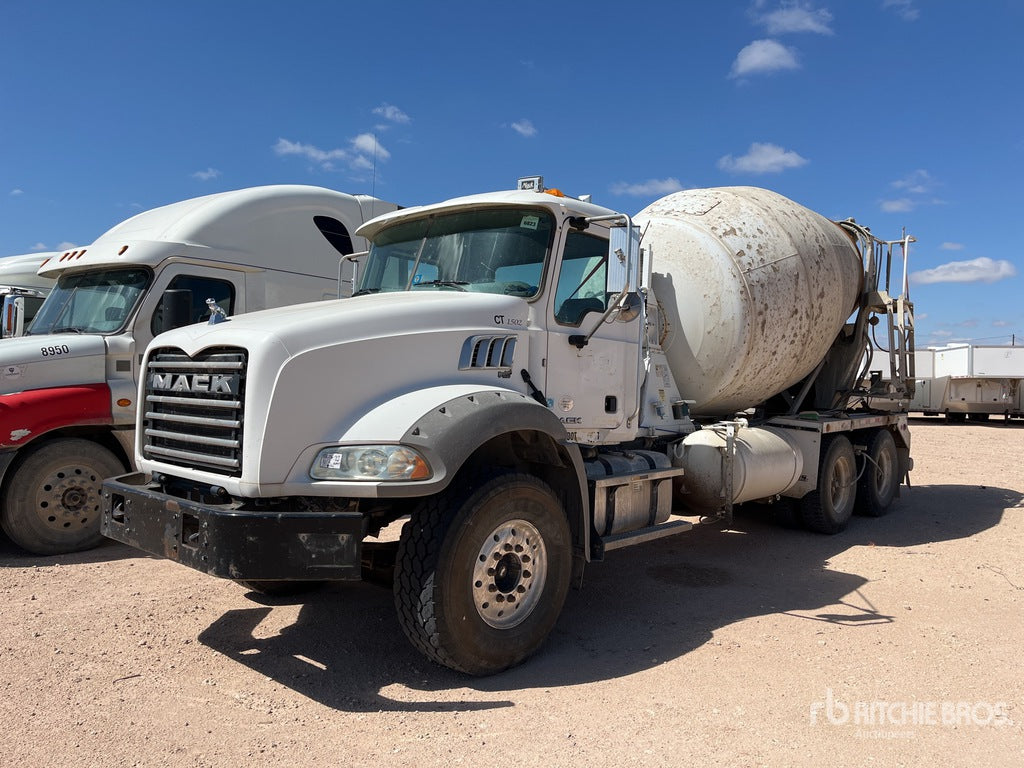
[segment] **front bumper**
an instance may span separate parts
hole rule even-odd
[[[213,576],[238,580],[359,580],[361,576],[361,543],[364,532],[362,515],[355,512],[336,512],[324,513],[239,510],[236,506],[197,503],[166,494],[143,473],[134,473],[106,480],[103,485],[103,515],[101,530],[105,536],[153,555],[166,558]]]

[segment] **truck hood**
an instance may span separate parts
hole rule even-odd
[[[242,478],[236,481],[180,466],[169,471],[166,465],[144,459],[139,462],[143,471],[166,471],[241,489],[253,495],[294,492],[319,447],[358,440],[393,442],[432,405],[429,393],[502,389],[526,392],[519,371],[530,366],[529,304],[521,298],[488,293],[447,292],[379,294],[242,315],[214,326],[190,326],[159,335],[147,350],[147,357],[180,350],[194,358],[215,350],[219,352],[240,348],[246,352]]]
[[[0,342],[0,395],[23,391],[88,384],[104,383],[106,379],[106,342],[101,335],[67,334],[35,335],[6,339]]]
[[[322,301],[243,314],[216,325],[191,325],[162,334],[155,339],[152,346],[176,346],[192,356],[204,348],[216,346],[243,346],[252,350],[278,343],[290,356],[331,344],[403,335],[413,331],[425,331],[433,324],[439,332],[464,328],[498,330],[525,330],[528,324],[528,305],[522,298],[481,293],[439,291],[435,292],[399,292],[369,295],[340,300]]]

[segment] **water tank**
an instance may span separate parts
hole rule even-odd
[[[739,427],[735,430],[732,478],[732,504],[766,498],[785,492],[799,480],[804,468],[802,452],[789,430],[770,427],[753,428]],[[685,469],[683,483],[687,492],[686,503],[693,508],[717,509],[725,503],[726,471],[724,457],[728,444],[725,428],[721,423],[715,427],[700,429],[688,436],[674,447],[673,463]]]
[[[723,416],[756,405],[800,381],[817,366],[852,313],[861,290],[863,268],[860,255],[851,237],[836,223],[776,193],[754,187],[725,187],[680,191],[654,202],[633,218],[646,230],[643,241],[653,267],[652,286],[661,306],[661,342],[683,398],[696,401],[690,412],[698,416]]]

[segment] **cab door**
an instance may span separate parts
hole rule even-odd
[[[588,231],[568,230],[555,282],[554,299],[549,304],[545,391],[549,406],[560,419],[575,442],[591,444],[616,443],[635,437],[638,408],[638,388],[643,317],[641,312],[614,312],[602,323],[602,318],[615,294],[608,282],[610,259],[613,271],[622,269],[614,254],[610,255],[606,229],[592,226]]]
[[[164,292],[170,289],[185,289],[191,291],[191,311],[189,319],[193,322],[204,322],[209,316],[208,298],[212,298],[230,316],[245,311],[245,272],[176,262],[167,266],[155,276],[152,286],[142,301],[133,322],[131,334],[119,334],[106,337],[108,349],[107,362],[107,378],[114,404],[114,418],[116,423],[134,424],[134,410],[131,406],[119,407],[120,402],[133,403],[137,393],[139,372],[144,351],[153,338],[161,331],[164,305]]]

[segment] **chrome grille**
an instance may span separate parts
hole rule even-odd
[[[204,469],[233,476],[241,475],[246,362],[246,351],[234,348],[220,348],[207,350],[193,358],[179,349],[161,348],[151,353],[146,371],[142,451],[146,458],[180,466]]]

